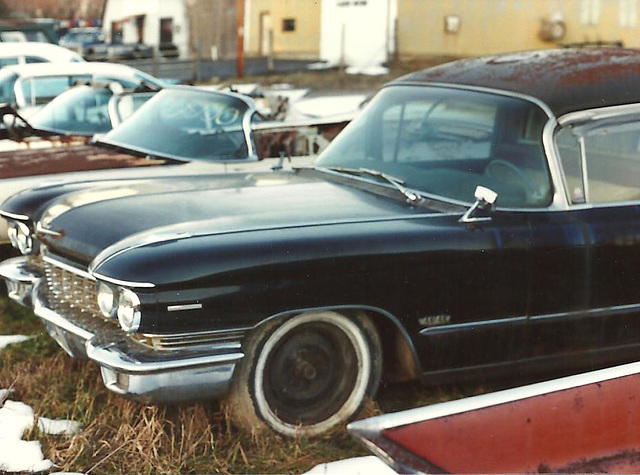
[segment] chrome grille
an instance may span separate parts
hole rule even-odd
[[[45,273],[46,285],[46,294],[48,303],[51,309],[63,314],[75,313],[78,312],[102,317],[97,304],[97,294],[95,281],[80,270],[74,272],[56,265],[45,259],[43,265]]]

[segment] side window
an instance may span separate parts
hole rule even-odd
[[[640,184],[637,179],[640,174],[640,124],[636,123],[602,129],[585,137],[585,145],[587,172],[588,196],[589,202],[614,202],[636,200],[640,199]]]
[[[622,202],[640,200],[640,184],[636,178],[640,173],[640,122],[614,124],[590,130],[581,135],[562,131],[558,135],[556,139],[572,203],[588,202],[593,203]],[[582,168],[582,152],[584,152],[586,169]],[[582,185],[586,177],[586,187]]]
[[[25,57],[25,61],[27,64],[40,63],[45,63],[49,62],[49,61],[41,57],[33,56],[27,56]]]
[[[16,99],[14,91],[14,87],[18,77],[16,74],[10,74],[8,75],[4,75],[0,80],[0,103],[16,104]]]
[[[19,58],[17,57],[9,57],[5,58],[0,58],[0,68],[7,66],[20,64],[19,63]]]
[[[26,103],[32,105],[41,105],[47,103],[71,86],[79,83],[91,81],[91,76],[87,75],[75,75],[73,76],[67,76],[45,77],[31,78],[23,82],[22,89]]]

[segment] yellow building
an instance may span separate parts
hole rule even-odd
[[[610,42],[621,42],[627,47],[640,47],[639,0],[398,0],[396,46],[401,57],[436,55],[469,56],[555,47],[559,44]]]
[[[248,55],[253,56],[267,56],[271,53],[280,58],[293,58],[316,59],[320,56],[321,0],[248,0],[245,4],[245,48]]]

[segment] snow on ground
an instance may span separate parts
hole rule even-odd
[[[365,456],[337,461],[318,465],[314,467],[303,475],[381,475],[397,475],[397,473],[378,458],[374,456]]]
[[[29,336],[16,335],[0,335],[0,350],[3,349],[10,344],[19,343],[26,341],[34,337]]]
[[[25,441],[21,439],[25,432],[34,426],[34,413],[31,407],[21,402],[6,400],[0,409],[0,472],[37,472],[50,469],[54,464],[43,456],[40,441]],[[46,434],[59,435],[59,434],[72,435],[79,431],[79,424],[73,421],[59,420],[53,420],[41,417],[37,419],[38,428]],[[1,393],[7,394],[7,390],[0,390]]]

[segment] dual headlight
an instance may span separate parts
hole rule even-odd
[[[108,318],[112,318],[117,317],[121,327],[127,332],[134,332],[139,329],[141,321],[141,305],[139,297],[132,291],[125,288],[112,286],[103,282],[98,282],[97,295],[98,307],[103,315]]]
[[[31,254],[34,250],[34,242],[33,237],[29,228],[26,224],[18,221],[10,221],[8,228],[8,236],[13,247],[18,249],[23,255]]]

